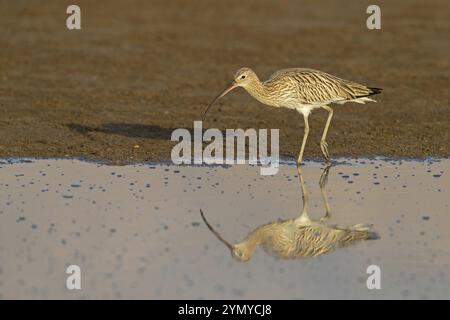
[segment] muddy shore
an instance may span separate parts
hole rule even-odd
[[[168,160],[174,142],[170,141],[171,132],[177,128],[192,128],[206,104],[224,87],[239,67],[250,66],[264,79],[278,69],[290,67],[309,67],[325,71],[347,79],[384,89],[376,104],[336,106],[334,119],[329,134],[329,145],[333,156],[372,156],[377,155],[409,157],[446,156],[450,155],[449,46],[448,0],[381,2],[382,30],[368,30],[365,23],[368,1],[346,1],[345,5],[332,1],[286,1],[281,5],[275,1],[194,1],[77,1],[82,10],[82,31],[68,31],[65,25],[67,3],[53,0],[42,4],[23,0],[19,1],[0,1],[0,111],[0,157],[83,157],[100,160],[127,161]],[[260,104],[240,89],[220,101],[211,112],[203,127],[234,128],[280,128],[280,153],[285,156],[297,155],[303,133],[303,121],[300,115],[291,110],[277,110]],[[320,157],[319,139],[326,120],[326,111],[317,111],[311,117],[311,130],[305,158]]]

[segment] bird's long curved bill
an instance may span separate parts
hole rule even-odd
[[[232,246],[229,242],[222,238],[222,236],[215,230],[213,228],[206,219],[202,210],[200,208],[200,213],[203,220],[210,231],[223,243],[232,251],[233,249],[233,244]]]
[[[202,115],[202,121],[204,120],[208,111],[213,104],[218,100],[234,89],[237,88],[237,85],[234,81],[228,85],[218,96],[214,98],[210,104],[209,104],[205,110]]]

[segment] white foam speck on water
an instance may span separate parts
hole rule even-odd
[[[248,263],[233,260],[227,248],[214,237],[201,220],[199,209],[203,209],[211,224],[230,242],[237,243],[258,226],[280,219],[296,218],[300,213],[302,206],[301,190],[295,166],[283,161],[279,173],[274,176],[261,176],[258,166],[236,165],[227,167],[179,166],[164,164],[112,166],[74,160],[41,159],[29,161],[5,161],[0,164],[0,298],[176,298],[185,299],[208,298],[250,298],[258,299],[299,298],[450,298],[450,177],[450,159],[424,161],[377,159],[342,160],[331,168],[328,183],[325,188],[328,193],[332,216],[329,224],[371,224],[381,239],[362,242],[318,257],[286,260],[274,258],[259,248]],[[314,218],[322,217],[324,208],[318,184],[322,169],[321,163],[307,162],[303,169],[309,196],[309,215]],[[82,274],[82,290],[66,290],[66,267],[73,264],[80,265]],[[381,268],[381,290],[368,290],[366,286],[366,268],[373,263]]]

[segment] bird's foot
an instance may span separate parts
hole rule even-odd
[[[330,163],[331,165],[331,161],[328,149],[328,143],[324,140],[323,139],[320,143],[321,150],[324,157],[324,158],[329,166]]]
[[[323,222],[331,218],[331,214],[327,211],[325,215],[319,219],[322,223]]]

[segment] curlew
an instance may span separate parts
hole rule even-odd
[[[304,134],[302,143],[299,154],[297,159],[297,163],[301,164],[304,151],[309,132],[309,125],[308,118],[312,110],[319,108],[325,109],[328,113],[328,117],[323,132],[320,144],[322,153],[327,163],[331,162],[326,139],[333,114],[333,110],[329,105],[333,103],[342,104],[349,102],[363,103],[376,101],[368,97],[380,93],[383,89],[363,85],[336,77],[321,71],[311,69],[297,68],[285,69],[275,72],[268,80],[261,82],[256,74],[252,69],[245,67],[238,70],[231,84],[214,99],[207,107],[203,114],[202,119],[203,121],[210,107],[219,99],[237,87],[242,87],[253,97],[262,103],[274,107],[280,107],[294,109],[303,115],[304,119]]]
[[[209,229],[220,241],[226,245],[231,252],[233,257],[240,261],[246,261],[250,260],[259,245],[269,254],[278,258],[289,259],[317,256],[333,251],[335,249],[347,246],[362,240],[370,240],[379,238],[378,234],[371,231],[369,226],[362,224],[357,224],[349,227],[336,225],[329,226],[324,223],[330,216],[330,210],[325,189],[328,178],[330,166],[327,166],[324,170],[319,181],[319,185],[322,193],[322,197],[325,204],[325,215],[318,220],[313,220],[308,216],[307,209],[307,193],[300,166],[298,167],[303,199],[303,207],[301,215],[295,219],[274,222],[262,225],[253,231],[242,241],[234,245],[225,240],[209,223],[206,219],[202,210],[199,210],[203,220]]]

